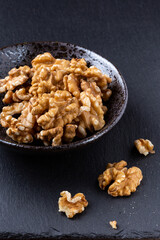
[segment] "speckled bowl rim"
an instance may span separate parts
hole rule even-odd
[[[41,150],[47,152],[56,152],[78,148],[89,144],[96,141],[97,140],[112,129],[119,121],[122,117],[125,111],[127,105],[128,99],[128,91],[126,83],[123,76],[122,75],[116,66],[112,64],[109,60],[100,55],[95,52],[80,46],[71,43],[67,43],[56,41],[37,41],[35,42],[26,42],[14,44],[0,48],[0,52],[1,51],[7,48],[21,45],[36,44],[51,44],[56,43],[72,45],[73,47],[77,47],[80,48],[85,51],[94,53],[100,57],[107,60],[117,71],[121,78],[124,86],[124,97],[125,97],[124,101],[122,105],[121,111],[120,113],[114,121],[108,126],[104,126],[103,129],[102,129],[90,136],[72,143],[67,144],[63,144],[59,146],[40,146],[20,144],[12,142],[8,142],[4,140],[0,139],[0,143],[7,145],[11,147],[22,149],[38,151]]]

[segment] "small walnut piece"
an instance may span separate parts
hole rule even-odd
[[[146,156],[150,153],[152,153],[152,154],[156,152],[153,150],[154,146],[150,140],[146,139],[143,139],[142,138],[135,140],[135,141],[134,143],[136,147],[140,154],[142,154]]]
[[[58,202],[59,206],[59,212],[65,212],[65,213],[68,218],[72,218],[78,213],[79,213],[83,212],[88,205],[88,201],[85,198],[84,194],[80,193],[78,193],[73,197],[71,197],[71,194],[67,191],[63,191],[60,193],[61,197],[60,197]]]
[[[133,167],[128,169],[125,167],[127,164],[124,160],[120,161],[121,162],[110,164],[110,162],[107,166],[107,169],[98,177],[99,185],[102,190],[104,190],[108,184],[109,185],[113,180],[114,182],[109,186],[108,190],[108,194],[112,195],[113,197],[122,196],[127,196],[131,195],[131,193],[136,191],[137,186],[139,186],[141,181],[143,177],[141,170],[137,167]]]
[[[109,223],[113,229],[117,229],[117,221],[110,221]]]

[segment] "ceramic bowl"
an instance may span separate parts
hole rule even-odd
[[[63,58],[67,59],[78,58],[84,58],[87,62],[88,66],[93,65],[100,69],[103,73],[108,74],[112,78],[112,82],[109,86],[112,90],[112,95],[110,99],[106,104],[108,108],[108,112],[105,116],[106,125],[100,130],[92,134],[81,140],[76,140],[71,143],[55,147],[49,146],[38,145],[37,143],[27,144],[19,144],[15,142],[6,135],[6,130],[0,126],[0,143],[2,143],[17,150],[25,150],[33,152],[60,152],[81,147],[93,142],[100,138],[114,127],[118,122],[122,116],[125,110],[127,103],[128,97],[128,93],[126,84],[124,79],[120,73],[114,65],[106,59],[95,53],[87,49],[72,44],[59,42],[35,42],[33,43],[24,43],[6,47],[0,49],[0,78],[5,77],[10,69],[14,67],[18,67],[24,65],[30,65],[32,59],[39,54],[46,52],[50,52],[55,58]],[[2,95],[1,93],[0,106],[1,110],[3,106],[2,99]]]

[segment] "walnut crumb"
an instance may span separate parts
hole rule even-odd
[[[113,229],[117,229],[117,221],[110,221],[109,223]]]
[[[146,139],[144,139],[140,138],[140,139],[135,140],[134,145],[135,143],[135,146],[139,152],[139,153],[145,155],[146,157],[149,153],[153,153],[152,154],[156,152],[153,150],[154,146],[150,140]]]
[[[127,164],[128,163],[122,160],[121,162],[111,164],[111,163],[108,164],[106,169],[98,178],[99,183],[99,187],[103,190],[107,187],[106,186],[113,182],[109,187],[108,190],[108,194],[112,195],[113,197],[122,196],[127,196],[131,195],[131,193],[136,191],[137,186],[139,186],[141,181],[143,177],[141,170],[137,167],[133,167],[128,169],[126,168]]]
[[[78,193],[73,197],[71,197],[71,193],[67,191],[63,191],[59,194],[62,196],[60,197],[58,202],[59,206],[59,212],[65,212],[65,213],[68,218],[72,218],[78,213],[82,213],[88,205],[88,201],[85,198],[84,194],[80,193]]]

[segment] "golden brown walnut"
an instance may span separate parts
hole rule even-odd
[[[78,100],[74,97],[72,97],[70,93],[67,91],[63,91],[59,90],[55,92],[54,97],[49,99],[49,104],[48,111],[44,114],[40,116],[37,120],[38,125],[47,130],[48,129],[53,128],[59,126],[59,127],[63,127],[67,124],[71,123],[73,119],[77,117],[79,112],[79,105]]]
[[[41,132],[37,134],[37,139],[41,139],[43,141],[44,145],[49,146],[52,141],[52,146],[56,146],[61,144],[63,133],[63,128],[61,127],[55,127],[57,128],[53,128],[48,130],[44,130],[40,131]]]
[[[1,123],[2,126],[6,128],[13,124],[18,120],[12,116],[16,114],[20,114],[23,109],[27,106],[27,102],[25,101],[24,101],[20,103],[13,103],[12,105],[3,107],[0,117]]]
[[[68,218],[72,218],[78,213],[82,213],[88,205],[88,203],[86,199],[85,198],[84,194],[80,193],[78,193],[72,198],[70,193],[68,191],[64,191],[60,193],[61,197],[60,197],[58,202],[59,206],[59,212],[64,212]]]
[[[78,99],[80,95],[79,82],[77,78],[74,74],[72,74],[64,76],[63,80],[64,84],[64,89],[68,91],[73,94],[73,96],[77,97]]]
[[[73,138],[77,135],[76,134],[77,125],[73,124],[68,124],[65,126],[63,138],[65,142],[69,143],[72,142]]]
[[[33,96],[28,92],[29,88],[28,87],[24,88],[25,87],[21,88],[15,91],[16,92],[10,91],[8,91],[5,95],[3,99],[3,103],[8,104],[15,102],[27,101]]]
[[[45,52],[47,53],[37,55],[32,61],[32,64],[33,68],[37,70],[37,69],[43,65],[43,66],[48,67],[52,66],[54,64],[55,60],[55,59],[49,52]]]
[[[56,59],[55,63],[54,64],[53,66],[52,64],[51,71],[54,77],[54,84],[57,85],[58,85],[58,89],[62,89],[60,90],[64,89],[63,81],[63,77],[69,74],[68,70],[69,64],[70,66],[70,61],[63,59]]]
[[[126,167],[127,163],[123,160],[117,163],[110,164],[108,164],[106,169],[98,178],[100,188],[103,190],[105,189],[107,185],[109,185],[113,180],[114,182],[109,186],[108,190],[108,194],[109,194],[115,197],[120,196],[127,196],[131,195],[131,193],[136,191],[137,186],[139,186],[141,181],[143,177],[142,173],[140,169],[136,167],[134,167],[127,169]]]
[[[21,112],[21,114],[19,118],[18,119],[22,125],[23,126],[26,128],[30,129],[31,130],[33,129],[35,124],[36,118],[32,113],[32,106],[30,102],[28,102],[25,107]]]
[[[112,94],[112,93],[111,89],[107,89],[104,91],[102,91],[102,97],[104,101],[108,101]]]
[[[115,221],[110,221],[109,223],[113,229],[117,229],[117,221],[113,220]]]
[[[5,107],[2,109],[1,118],[1,125],[8,128],[6,132],[8,136],[12,138],[13,140],[18,142],[21,143],[28,143],[33,141],[33,129],[35,122],[36,119],[35,118],[31,113],[31,106],[29,102],[24,101],[20,103],[15,103],[10,106]],[[13,117],[13,115],[17,114],[21,114],[18,118]]]
[[[93,82],[93,81],[97,83],[97,84],[100,88],[103,91],[107,89],[107,84],[111,82],[112,81],[110,77],[105,74],[102,74],[102,73],[99,69],[94,66],[90,66],[92,67],[88,68],[84,74],[85,77],[87,77],[89,82]]]
[[[153,150],[154,146],[150,140],[146,139],[143,139],[141,138],[137,140],[136,139],[134,143],[136,147],[139,152],[140,153],[146,156],[150,153],[152,153],[152,154],[156,152]]]
[[[126,162],[122,160],[123,161],[121,161],[117,163],[108,163],[107,166],[106,170],[102,173],[104,174],[101,174],[98,178],[100,188],[103,190],[107,187],[106,186],[110,184],[113,179],[113,169],[120,170],[120,171],[126,167],[127,165],[127,163]]]
[[[51,68],[51,71],[55,73],[60,70],[61,71],[66,74],[70,72],[68,72],[68,68],[70,65],[70,61],[65,59],[56,59],[54,63]]]
[[[104,126],[105,123],[104,118],[104,113],[102,101],[100,94],[94,94],[92,89],[91,88],[87,88],[86,90],[80,93],[80,105],[81,103],[79,118],[80,121],[79,122],[78,131],[80,136],[85,137],[87,133],[86,130],[87,129],[92,132],[94,130],[96,131],[100,129]]]
[[[32,73],[31,69],[27,66],[22,66],[24,67],[19,67],[18,69],[14,68],[10,71],[9,71],[8,75],[9,74],[5,79],[1,79],[0,82],[0,93],[4,92],[8,90],[12,90],[16,88],[16,87],[21,85],[25,83],[32,75]]]
[[[73,73],[77,75],[81,75],[83,76],[85,71],[89,68],[87,68],[87,64],[86,62],[83,58],[81,59],[74,59],[74,58],[70,61],[70,65],[67,70],[71,73]]]
[[[49,100],[52,101],[50,100],[54,97],[54,93],[52,92],[50,93],[46,94],[48,93],[46,93],[41,96],[40,96],[37,98],[35,97],[31,99],[32,109],[32,113],[33,115],[37,115],[39,116],[43,114],[47,109],[48,111],[49,105]]]
[[[90,89],[91,93],[96,97],[99,95],[100,97],[102,95],[101,90],[97,85],[96,82],[88,82],[82,79],[81,82],[81,88],[83,91],[87,91],[85,90]]]
[[[54,77],[49,68],[46,67],[42,65],[43,66],[39,66],[39,68],[37,70],[36,69],[32,78],[31,86],[29,92],[33,95],[42,95],[44,93],[49,93],[56,90],[57,88],[54,84]]]
[[[15,68],[11,69],[6,78],[0,80],[0,92],[6,92],[2,102],[10,105],[3,108],[0,121],[2,126],[7,128],[7,134],[13,139],[18,142],[27,143],[33,141],[33,138],[37,138],[43,141],[44,144],[53,146],[71,142],[77,136],[82,138],[87,136],[87,131],[97,131],[105,125],[104,115],[108,108],[104,106],[103,101],[107,101],[111,95],[112,91],[108,89],[108,85],[111,81],[111,79],[94,66],[88,68],[86,61],[83,59],[72,59],[71,61],[63,59],[56,59],[48,52],[36,56],[32,62],[32,68],[26,66],[22,66],[17,69]]]

